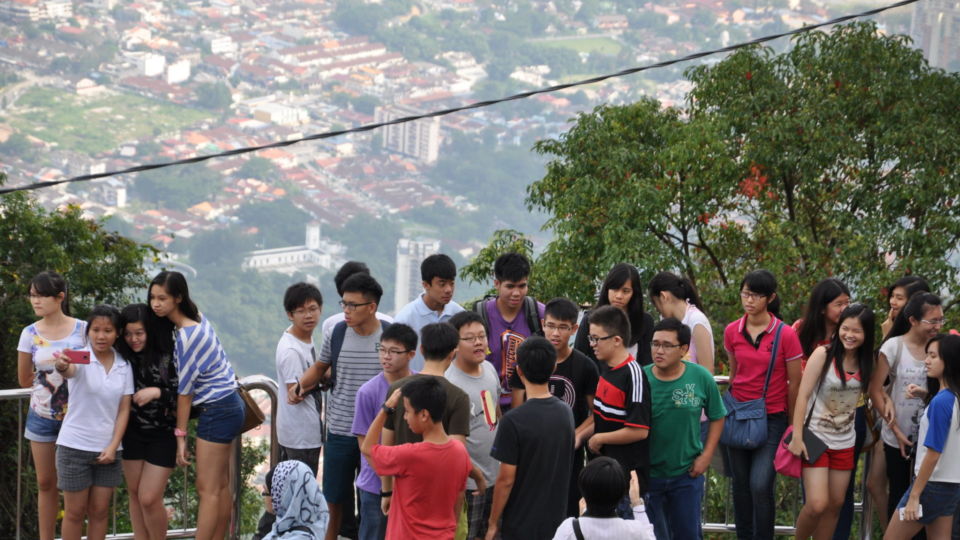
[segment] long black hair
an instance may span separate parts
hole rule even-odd
[[[925,351],[929,351],[930,345],[935,342],[939,342],[939,355],[944,365],[943,378],[946,385],[956,399],[960,401],[960,336],[949,334],[938,334],[929,340],[925,347]],[[927,404],[941,390],[938,379],[927,376],[927,386],[928,392],[925,400]]]
[[[928,292],[917,292],[911,296],[907,303],[896,317],[890,331],[884,339],[884,341],[888,340],[893,337],[905,335],[911,328],[910,317],[918,321],[922,319],[928,308],[942,305],[941,299],[937,296]]]
[[[620,288],[628,283],[631,287],[633,292],[625,310],[630,322],[631,334],[631,340],[628,346],[638,343],[646,331],[644,324],[643,288],[640,280],[640,276],[636,267],[628,263],[618,263],[609,271],[604,280],[601,287],[596,307],[610,305],[609,296],[610,289]]]
[[[152,280],[148,289],[148,305],[150,300],[150,291],[154,285],[158,285],[164,288],[168,294],[175,298],[179,298],[178,308],[183,315],[192,320],[199,323],[200,319],[199,311],[194,302],[190,299],[188,286],[185,277],[180,272],[174,271],[162,271]]]
[[[908,299],[909,299],[912,294],[921,291],[930,292],[930,287],[928,283],[923,277],[916,275],[905,275],[889,286],[887,290],[887,300],[890,301],[896,288],[903,288]]]
[[[168,319],[157,317],[147,304],[138,303],[129,305],[122,309],[120,314],[122,333],[130,323],[141,323],[147,336],[145,347],[142,353],[136,353],[130,348],[125,339],[119,339],[117,347],[123,357],[128,359],[141,358],[145,361],[136,363],[145,372],[150,365],[159,366],[164,358],[172,357],[174,346],[173,332],[175,327]]]
[[[66,315],[70,316],[70,306],[68,286],[64,278],[58,273],[51,271],[44,271],[36,275],[30,282],[29,288],[33,290],[38,294],[45,297],[55,297],[61,294],[65,295],[60,305],[62,312]]]
[[[741,292],[745,286],[752,292],[763,295],[768,298],[776,294],[777,290],[777,282],[775,276],[770,271],[763,269],[759,269],[747,273],[741,282],[739,289]],[[768,302],[766,309],[770,313],[779,319],[783,319],[780,315],[780,298],[778,294],[773,300]]]
[[[831,365],[839,374],[842,387],[846,387],[846,378],[843,364],[845,352],[840,335],[839,328],[847,319],[855,318],[859,320],[862,326],[864,334],[864,340],[857,351],[857,357],[860,380],[863,381],[862,390],[866,392],[866,382],[870,380],[874,364],[875,314],[867,305],[857,303],[849,306],[842,311],[838,323],[838,329],[832,337],[826,364]]]
[[[851,296],[847,285],[835,278],[828,278],[819,282],[813,289],[809,300],[804,312],[798,335],[805,357],[809,357],[819,342],[829,339],[831,336],[826,335],[826,323],[825,310],[828,305],[841,295]]]
[[[705,312],[702,302],[695,287],[691,281],[685,277],[678,276],[670,272],[663,271],[655,275],[648,284],[648,289],[651,300],[659,296],[661,292],[665,291],[669,292],[675,297],[682,300],[686,300],[698,308],[701,312]]]

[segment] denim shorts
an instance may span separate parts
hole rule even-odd
[[[334,434],[328,434],[326,443],[323,448],[324,456],[323,463],[322,490],[328,503],[341,504],[349,499],[360,464],[360,453],[357,438]]]
[[[203,403],[196,406],[200,413],[198,422],[197,433],[198,438],[210,442],[224,444],[231,443],[241,432],[245,415],[245,406],[237,391],[232,391],[230,394],[216,401]]]
[[[945,516],[953,516],[960,504],[960,484],[944,482],[928,482],[921,493],[919,502],[922,508],[922,516],[917,522],[927,525],[932,524],[937,518]],[[903,495],[896,508],[904,508],[913,488],[913,482]]]
[[[56,450],[57,485],[60,490],[67,492],[84,491],[92,486],[105,487],[118,487],[122,481],[121,451],[117,451],[114,462],[107,464],[98,464],[94,462],[101,452],[85,451],[57,445]]]
[[[27,414],[24,435],[26,439],[35,442],[55,442],[61,427],[63,421],[44,418],[37,414],[33,409],[29,409]]]

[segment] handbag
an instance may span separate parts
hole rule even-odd
[[[801,457],[793,454],[788,448],[793,436],[793,426],[789,425],[785,431],[777,448],[774,460],[774,468],[778,473],[795,478],[799,478],[802,472]],[[827,445],[808,428],[814,408],[815,403],[810,408],[803,426],[803,440],[808,456],[807,462],[812,464],[816,462],[827,449]],[[818,399],[823,380],[822,375],[813,400]]]
[[[244,404],[244,418],[241,433],[249,431],[261,425],[265,420],[265,415],[246,389],[240,383],[238,378],[237,381],[238,385],[237,390]]]
[[[724,445],[734,448],[747,449],[755,449],[764,444],[767,439],[767,416],[765,399],[778,352],[784,323],[780,321],[777,327],[772,347],[770,361],[766,375],[761,397],[753,400],[739,401],[732,395],[732,390],[725,393],[722,400],[727,412],[720,441]]]

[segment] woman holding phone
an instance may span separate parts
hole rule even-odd
[[[39,520],[39,540],[54,540],[59,503],[55,454],[55,444],[67,409],[68,393],[66,380],[55,370],[55,353],[65,349],[81,349],[85,346],[86,323],[70,316],[68,290],[64,278],[55,272],[42,272],[32,279],[29,288],[29,300],[35,314],[40,320],[24,328],[18,344],[18,379],[22,388],[32,388],[29,411],[26,418],[25,437],[29,441],[37,477],[38,489],[37,507]]]
[[[149,305],[157,316],[168,320],[174,325],[175,357],[179,376],[175,434],[177,451],[177,465],[185,466],[189,463],[186,437],[191,408],[199,409],[196,450],[197,491],[200,497],[196,539],[203,540],[224,537],[230,519],[232,498],[229,489],[228,465],[231,446],[235,438],[240,435],[245,413],[243,402],[237,390],[236,377],[210,322],[200,314],[197,307],[190,298],[186,279],[180,272],[164,271],[155,277],[149,286]]]
[[[58,486],[64,493],[64,513],[62,532],[63,540],[78,540],[82,537],[84,516],[88,519],[87,538],[93,540],[105,538],[109,508],[114,490],[121,483],[120,448],[128,419],[133,388],[133,376],[130,364],[113,348],[120,333],[120,313],[115,307],[100,305],[93,308],[87,322],[88,347],[82,351],[66,351],[56,354],[55,369],[64,378],[71,379],[68,411],[57,439],[56,456]]]

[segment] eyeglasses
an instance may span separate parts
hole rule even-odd
[[[369,305],[374,303],[373,302],[355,303],[345,302],[341,300],[339,303],[340,306],[344,311],[351,312],[355,311],[358,307]]]
[[[545,330],[550,331],[554,331],[567,332],[572,331],[573,327],[569,325],[555,325],[551,323],[547,323],[549,324],[544,325]]]
[[[488,337],[484,334],[479,334],[477,335],[460,337],[460,341],[471,343],[476,342],[486,342]]]
[[[591,345],[595,345],[602,341],[615,337],[615,335],[610,335],[601,337],[597,336],[589,335],[588,337],[588,341]]]
[[[413,352],[408,349],[380,349],[379,354],[383,356],[398,356],[406,353]]]
[[[739,296],[743,299],[756,300],[763,298],[766,298],[768,295],[756,293],[749,291],[741,291]]]
[[[320,313],[321,309],[319,306],[312,306],[306,309],[300,308],[293,311],[292,314],[296,316],[303,316],[307,314],[314,315]]]
[[[943,317],[939,319],[935,319],[929,320],[921,319],[920,323],[921,322],[932,326],[942,326],[944,325],[946,321]]]
[[[662,349],[669,352],[682,346],[683,345],[677,344],[659,342],[653,341],[655,342],[651,342],[651,349],[653,350]]]

